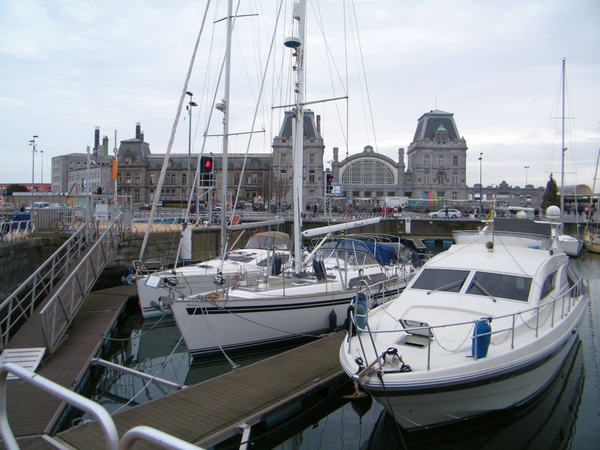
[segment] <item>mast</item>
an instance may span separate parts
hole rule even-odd
[[[227,239],[226,214],[227,207],[228,173],[228,143],[229,121],[229,107],[230,85],[231,63],[231,43],[233,10],[232,7],[232,0],[228,0],[227,25],[226,51],[225,70],[225,88],[224,97],[221,103],[217,105],[218,110],[223,110],[224,115],[223,124],[223,143],[222,166],[222,183],[220,220],[221,224],[221,255],[225,255],[226,251]],[[213,200],[209,199],[210,203]]]
[[[292,133],[293,165],[293,192],[294,218],[294,258],[295,262],[294,267],[295,274],[299,275],[302,269],[302,248],[301,241],[303,193],[303,188],[304,124],[303,106],[304,102],[304,55],[303,46],[305,39],[305,0],[299,0],[294,4],[293,11],[293,17],[297,22],[297,37],[290,37],[285,40],[285,46],[294,50],[293,56],[296,58],[294,68],[296,75],[294,90],[296,95]]]
[[[564,214],[564,165],[565,153],[567,149],[565,147],[565,82],[566,58],[563,58],[562,65],[562,102],[561,125],[561,190],[561,214]]]

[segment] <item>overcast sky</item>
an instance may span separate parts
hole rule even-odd
[[[479,0],[475,1],[341,0],[308,0],[306,101],[342,96],[346,85],[350,100],[312,104],[308,107],[321,116],[326,149],[325,161],[331,161],[333,147],[340,147],[340,160],[369,146],[397,161],[398,148],[408,148],[420,116],[433,108],[453,113],[459,133],[468,141],[467,185],[478,184],[481,170],[484,185],[496,185],[504,180],[514,186],[545,185],[551,172],[560,184],[561,150],[561,64],[566,57],[565,184],[592,184],[600,142],[600,3],[596,0]],[[185,112],[175,120],[192,53],[204,15],[206,0],[104,0],[0,0],[0,183],[29,183],[32,179],[32,136],[38,134],[34,168],[36,182],[47,182],[51,180],[51,157],[69,153],[84,153],[93,143],[96,125],[114,148],[115,130],[118,141],[135,137],[135,125],[139,121],[153,153],[165,153],[174,123],[178,124],[172,152],[188,153],[189,118]],[[250,131],[262,67],[266,65],[279,0],[244,0],[238,14],[249,15],[237,21],[233,41],[230,133]],[[204,129],[215,135],[222,132],[221,113],[215,111],[213,126],[205,125],[213,104],[225,94],[213,88],[224,44],[224,22],[214,23],[225,15],[226,1],[213,2],[188,87],[199,107],[193,109],[193,153],[201,152]],[[289,52],[281,49],[282,37],[292,34],[290,0],[285,0],[273,51],[257,127],[266,130],[253,138],[252,152],[267,152],[282,120],[270,106],[289,101]],[[245,134],[230,138],[231,152],[246,151]],[[221,152],[217,138],[210,137],[205,151]]]

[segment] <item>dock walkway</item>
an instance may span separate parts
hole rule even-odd
[[[345,333],[339,332],[305,345],[209,380],[153,401],[113,415],[113,419],[120,436],[135,426],[142,425],[153,427],[188,442],[207,448],[239,432],[239,427],[244,424],[252,426],[272,414],[280,413],[282,407],[316,391],[326,389],[331,386],[330,381],[346,380],[339,364],[338,352]],[[54,439],[75,449],[100,450],[106,448],[102,432],[97,423],[89,423],[58,434]],[[139,442],[135,448],[157,448],[150,444]]]
[[[63,342],[52,356],[42,363],[34,372],[62,386],[76,391],[89,369],[90,360],[95,357],[103,344],[103,339],[111,330],[129,298],[136,293],[135,286],[122,286],[93,292],[88,295],[77,314],[76,319]],[[32,385],[15,380],[9,382],[7,388],[7,411],[9,423],[14,434],[17,439],[29,436],[51,434],[66,406],[59,399],[41,391]],[[46,347],[40,322],[40,316],[35,312],[9,342],[7,349],[21,349]],[[36,310],[45,307],[43,302]]]

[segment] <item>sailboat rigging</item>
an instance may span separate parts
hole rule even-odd
[[[393,243],[375,235],[355,235],[333,236],[334,231],[347,230],[379,222],[380,218],[351,222],[304,233],[308,236],[315,234],[325,235],[310,254],[305,255],[302,244],[302,221],[304,150],[306,144],[305,125],[306,116],[313,120],[312,111],[304,110],[305,77],[304,73],[306,0],[299,0],[294,3],[293,16],[296,26],[296,36],[285,39],[284,45],[293,51],[294,84],[295,102],[291,112],[286,112],[284,120],[290,120],[293,158],[293,202],[294,224],[293,264],[288,263],[280,256],[275,257],[272,265],[265,266],[261,272],[251,274],[235,274],[224,276],[212,291],[171,299],[168,304],[191,354],[197,356],[258,346],[277,341],[283,341],[334,330],[342,324],[353,297],[361,295],[370,305],[385,302],[398,295],[413,275],[414,269],[399,258]]]
[[[561,214],[564,214],[565,202],[564,181],[565,171],[564,164],[565,153],[567,149],[565,146],[565,93],[566,71],[566,58],[563,58],[562,65],[562,101],[561,124],[561,207]],[[570,256],[578,256],[583,247],[583,242],[580,238],[562,233],[562,226],[561,228],[561,232],[558,236],[558,239],[560,247],[564,252]]]
[[[594,203],[594,199],[598,172],[598,168],[600,163],[600,149],[599,147],[597,158],[594,176],[592,184],[592,191],[591,206],[592,210],[588,216],[584,237],[585,246],[587,250],[593,253],[600,253],[600,227],[597,225],[589,224],[591,219],[593,223],[593,211],[597,212],[598,202]]]
[[[292,246],[288,235],[282,232],[270,231],[257,233],[249,240],[244,248],[228,252],[228,232],[251,228],[259,228],[284,223],[283,219],[276,218],[272,220],[245,224],[231,225],[227,223],[228,159],[229,116],[231,65],[231,36],[233,28],[233,15],[232,2],[229,0],[227,15],[227,49],[220,72],[225,71],[224,98],[214,106],[224,114],[223,125],[223,146],[222,169],[220,237],[221,247],[220,255],[215,259],[182,267],[176,267],[184,240],[189,240],[188,245],[191,249],[191,231],[188,218],[193,195],[189,196],[188,203],[175,265],[172,269],[147,265],[142,259],[143,249],[139,260],[133,262],[136,272],[133,278],[137,287],[140,306],[144,317],[148,318],[163,314],[169,310],[164,307],[177,296],[190,295],[208,290],[226,276],[235,276],[239,283],[243,282],[248,274],[259,272],[270,266],[275,257],[287,262]],[[197,182],[200,170],[198,166],[193,185],[198,186]],[[207,133],[205,133],[202,151],[206,142]],[[168,157],[163,166],[163,172],[168,163]],[[159,199],[160,187],[156,199]]]

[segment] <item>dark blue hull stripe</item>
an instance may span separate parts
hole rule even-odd
[[[207,314],[211,315],[226,314],[239,314],[258,313],[284,311],[289,311],[345,305],[349,306],[354,295],[346,297],[330,300],[325,300],[317,302],[313,302],[309,301],[300,303],[287,304],[283,303],[247,306],[235,306],[227,305],[223,307],[186,307],[187,315],[203,315]],[[386,298],[396,294],[396,290],[385,294]],[[384,294],[374,295],[375,299],[383,297]],[[220,300],[226,304],[228,300]]]

